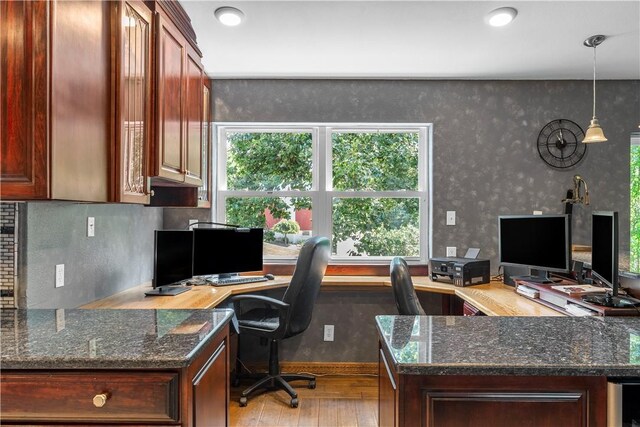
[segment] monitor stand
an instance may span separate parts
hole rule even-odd
[[[192,290],[188,287],[178,287],[162,286],[157,288],[156,288],[146,292],[145,293],[146,296],[173,296]]]
[[[605,307],[623,308],[627,308],[640,307],[640,300],[635,299],[630,297],[626,297],[614,296],[608,292],[606,295],[586,295],[582,297],[582,301]]]

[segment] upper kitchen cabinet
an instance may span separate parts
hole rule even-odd
[[[140,1],[112,2],[112,27],[114,31],[112,50],[114,87],[113,106],[115,118],[114,148],[112,162],[113,168],[112,201],[148,204],[150,200],[147,181],[151,131],[152,104],[151,95],[152,71],[151,73],[153,36],[152,29],[152,12]]]
[[[111,128],[111,111],[110,4],[106,2],[44,1],[0,1],[0,122],[0,197],[5,200],[59,199],[105,202],[109,200],[109,175]]]
[[[206,178],[203,154],[204,128],[204,72],[190,19],[177,1],[120,0],[116,1],[0,1],[0,198],[7,200],[65,200],[99,202],[120,202],[180,206],[198,206],[198,187],[203,185]]]
[[[156,25],[156,130],[154,156],[152,164],[152,175],[161,179],[154,179],[153,184],[159,186],[181,183],[197,187],[203,185],[202,144],[203,120],[203,88],[204,74],[195,40],[190,37],[191,29],[188,18],[182,8],[172,2],[157,2]]]

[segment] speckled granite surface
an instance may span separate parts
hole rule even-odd
[[[640,377],[640,318],[627,318],[601,317],[597,318],[575,317],[570,318],[534,317],[390,316],[376,316],[376,323],[383,345],[391,353],[397,373],[423,375],[596,375],[631,377]]]
[[[122,368],[179,368],[189,365],[206,343],[230,321],[234,311],[225,309],[205,310],[84,310],[24,309],[20,310],[3,310],[0,327],[0,361],[2,369],[99,369]]]

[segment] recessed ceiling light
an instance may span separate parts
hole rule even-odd
[[[244,17],[244,13],[235,7],[221,7],[215,10],[214,15],[223,25],[230,26],[235,26],[239,25],[242,21]]]
[[[487,15],[486,20],[487,23],[492,26],[497,27],[505,26],[515,19],[517,12],[516,8],[506,7],[502,7],[504,8],[499,8],[492,11]]]

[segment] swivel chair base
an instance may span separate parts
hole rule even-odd
[[[287,392],[291,397],[290,405],[293,409],[298,407],[298,394],[288,382],[291,381],[302,380],[309,381],[308,389],[316,389],[316,377],[306,374],[280,374],[278,355],[278,340],[271,340],[270,345],[269,373],[251,386],[243,391],[239,400],[240,407],[243,407],[247,405],[249,395],[254,392],[260,390],[276,390],[281,389]]]

